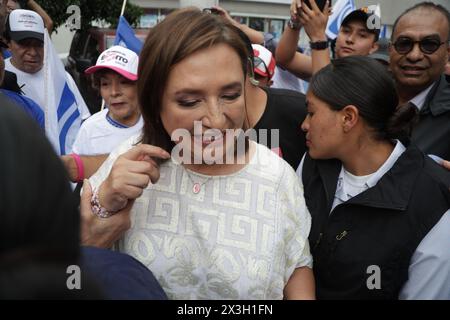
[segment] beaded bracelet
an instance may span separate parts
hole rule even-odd
[[[96,215],[101,218],[108,218],[118,212],[113,212],[109,211],[100,204],[97,190],[93,190],[93,195],[91,199],[91,206],[92,212]]]

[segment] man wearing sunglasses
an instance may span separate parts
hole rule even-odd
[[[449,42],[450,30],[450,16],[448,10],[441,6],[429,2],[419,4],[405,11],[394,23],[390,47],[390,68],[395,79],[401,105],[409,102],[415,105],[419,112],[419,122],[413,129],[412,140],[424,153],[446,159],[450,159],[450,83],[445,79],[444,70],[450,54]],[[420,255],[414,255],[410,263],[416,267],[409,270],[408,279],[400,294],[399,299],[428,299],[432,298],[447,299],[450,285],[448,274],[448,243],[450,232],[447,212],[435,226],[421,246]]]
[[[448,10],[442,6],[431,3],[420,3],[404,12],[394,24],[390,47],[390,67],[395,79],[401,105],[410,102],[416,106],[419,112],[419,122],[413,131],[412,139],[426,154],[432,154],[444,159],[450,159],[450,85],[445,78],[444,71],[450,55],[449,39],[450,33],[450,16]]]

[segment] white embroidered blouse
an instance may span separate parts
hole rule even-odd
[[[249,164],[235,174],[224,176],[206,176],[188,170],[170,159],[160,166],[160,179],[156,184],[148,186],[136,201],[131,212],[132,226],[116,246],[120,251],[131,255],[148,267],[159,281],[169,298],[174,299],[282,299],[284,287],[295,269],[304,266],[312,267],[312,259],[309,249],[308,241],[311,219],[305,204],[302,188],[295,173],[289,165],[264,146],[256,144],[256,151]],[[95,175],[90,180],[92,187],[97,188],[107,177],[116,158],[128,150],[138,141],[137,136],[126,141],[113,152]],[[201,181],[201,189],[197,194],[193,192],[193,183]]]

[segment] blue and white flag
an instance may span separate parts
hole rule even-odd
[[[64,66],[58,55],[48,34],[47,30],[45,30],[44,43],[44,87],[45,103],[43,107],[45,116],[45,129],[47,137],[50,141],[59,155],[62,155],[70,153],[74,141],[81,125],[82,119],[89,117],[89,111],[73,80],[65,70]]]
[[[356,9],[354,2],[354,0],[338,0],[333,6],[333,12],[328,21],[326,32],[327,37],[334,40],[337,36],[342,22],[347,15]]]
[[[380,39],[383,39],[388,38],[387,29],[387,25],[382,25],[379,36]]]
[[[136,36],[133,29],[125,18],[124,16],[120,16],[119,23],[116,31],[116,35],[114,45],[119,45],[127,48],[134,51],[138,56],[143,46],[142,41],[138,38]]]

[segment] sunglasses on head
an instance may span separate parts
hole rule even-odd
[[[268,69],[265,63],[262,59],[258,57],[254,57],[254,68],[256,68],[260,66],[261,65],[263,66],[265,71],[267,72],[265,73],[268,73]]]
[[[415,41],[410,38],[406,37],[399,37],[393,44],[396,51],[400,54],[407,54],[412,51],[417,42],[422,53],[427,54],[431,54],[438,50],[445,42],[441,42],[440,39],[434,38],[424,38],[419,41]]]
[[[220,15],[221,13],[218,9],[212,8],[205,8],[201,11],[204,13],[213,14]]]

